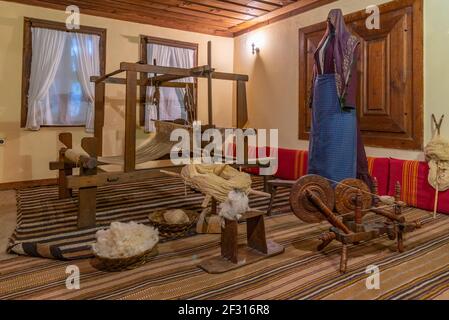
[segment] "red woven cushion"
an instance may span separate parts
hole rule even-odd
[[[387,195],[388,193],[389,182],[390,160],[387,158],[380,158],[368,157],[368,163],[369,173],[372,177],[377,179],[378,185],[378,189],[379,195]]]
[[[302,150],[295,150],[279,148],[278,153],[278,170],[274,176],[281,179],[290,180],[295,180],[307,174],[308,164],[308,151]]]
[[[308,151],[302,150],[297,150],[278,148],[278,171],[273,175],[277,178],[287,180],[294,180],[298,179],[302,176],[307,174],[308,165]],[[248,151],[250,159],[256,156],[256,151],[257,149],[253,147],[249,147]],[[249,173],[255,174],[259,174],[259,168],[248,168],[244,170]]]
[[[401,184],[401,199],[411,206],[430,211],[433,211],[435,198],[435,189],[427,182],[429,169],[426,162],[414,161],[409,161],[394,159],[390,159],[390,170],[389,195],[394,195],[396,182],[399,181]],[[437,212],[449,214],[449,190],[444,192],[440,192]]]

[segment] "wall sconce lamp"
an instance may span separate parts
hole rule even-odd
[[[252,44],[252,53],[253,55],[257,53],[258,55],[260,51],[260,50],[253,42]]]

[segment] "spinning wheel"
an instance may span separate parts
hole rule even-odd
[[[372,202],[372,198],[369,187],[361,180],[349,178],[342,181],[336,186],[335,191],[335,197],[336,199],[335,208],[337,212],[342,215],[347,213],[354,212],[356,208],[356,204],[355,199],[359,192],[361,196],[362,211],[361,212],[362,216],[368,212],[364,210],[371,208]]]
[[[347,253],[349,244],[356,244],[386,235],[392,240],[397,238],[397,247],[399,252],[404,252],[403,239],[403,233],[413,231],[422,225],[417,221],[406,222],[401,210],[403,205],[399,202],[395,202],[391,211],[376,206],[376,203],[372,208],[373,196],[377,197],[377,192],[372,195],[368,186],[362,181],[355,179],[346,179],[336,184],[335,191],[327,179],[317,175],[308,175],[301,178],[294,184],[290,196],[290,204],[295,215],[304,222],[317,223],[326,220],[332,225],[329,231],[320,236],[321,243],[317,248],[320,252],[334,240],[339,241],[342,245],[340,268],[340,272],[346,272],[347,266]],[[385,223],[363,221],[362,217],[368,210],[387,219]],[[396,200],[401,196],[400,184],[396,188]],[[343,219],[337,215],[346,215]],[[332,212],[335,204],[336,212]],[[352,214],[352,218],[346,218]]]
[[[329,208],[333,208],[335,203],[335,196],[331,184],[325,179],[317,175],[306,175],[299,179],[292,188],[290,196],[290,204],[295,215],[304,222],[313,223],[318,223],[326,219],[319,208],[310,201],[306,194],[307,194],[306,189],[321,199],[324,204]]]

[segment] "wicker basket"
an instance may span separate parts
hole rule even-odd
[[[101,270],[112,272],[128,270],[134,269],[141,266],[146,263],[148,259],[158,254],[157,243],[153,248],[147,251],[135,256],[126,258],[120,258],[112,259],[99,256],[94,252],[96,259],[95,267]]]
[[[187,215],[189,219],[189,223],[179,224],[170,224],[166,223],[163,214],[168,210],[161,210],[150,213],[148,217],[150,222],[153,226],[159,230],[159,235],[163,237],[173,239],[171,238],[176,238],[183,237],[193,226],[197,221],[199,215],[196,211],[188,210],[183,210]]]

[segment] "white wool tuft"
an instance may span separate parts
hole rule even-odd
[[[248,196],[243,192],[234,190],[229,192],[228,197],[225,202],[220,204],[220,209],[219,215],[229,220],[239,220],[242,214],[249,210],[249,201]]]
[[[112,222],[108,230],[101,230],[97,231],[96,236],[97,242],[92,245],[92,249],[98,256],[106,258],[125,258],[134,256],[145,252],[152,249],[159,242],[158,230],[150,226],[146,226],[132,221],[128,223]]]
[[[190,220],[188,216],[183,210],[179,209],[174,209],[166,211],[163,215],[164,219],[168,224],[182,224],[189,223]]]

